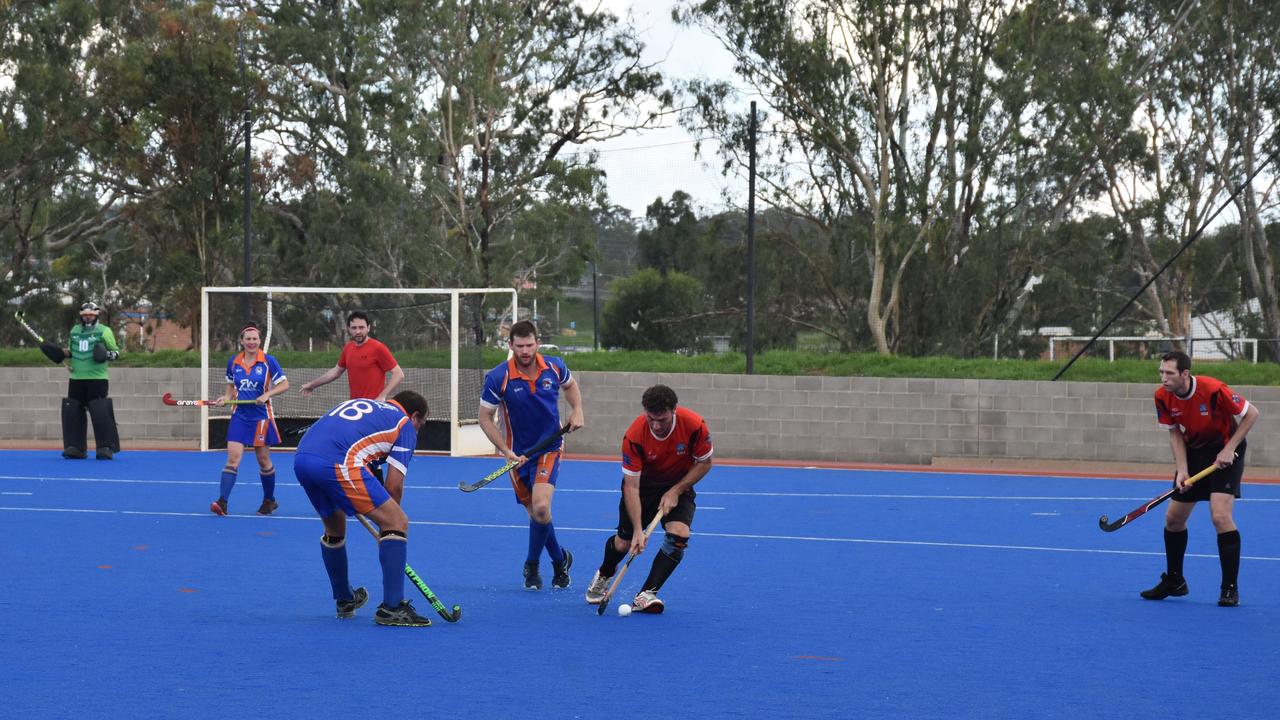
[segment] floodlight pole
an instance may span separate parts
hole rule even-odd
[[[755,191],[756,169],[756,133],[757,129],[756,102],[752,101],[750,105],[749,138],[749,179],[746,240],[747,244],[746,337],[745,349],[747,374],[753,374],[754,370],[755,260]]]

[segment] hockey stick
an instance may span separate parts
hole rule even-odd
[[[506,463],[500,468],[475,483],[459,482],[458,488],[464,492],[473,492],[489,484],[498,478],[507,473],[519,464],[514,461]],[[558,439],[570,431],[570,425],[566,423],[563,427],[525,452],[524,456],[528,459],[544,450]]]
[[[167,405],[172,406],[217,406],[216,400],[177,399],[173,397],[171,393],[165,393],[162,397],[162,402]],[[246,405],[255,404],[255,400],[231,400],[224,403],[226,405]]]
[[[15,311],[14,316],[18,323],[39,343],[39,347],[43,354],[52,362],[56,364],[60,363],[66,358],[66,354],[63,349],[52,343],[46,342],[44,338],[33,328],[25,321],[24,312],[20,309]]]
[[[452,624],[458,622],[462,613],[461,607],[455,604],[450,611],[427,585],[423,579],[406,563],[404,570],[405,574],[413,583],[441,617]],[[356,513],[356,517],[375,539],[379,539],[379,533],[372,523],[364,515]]]
[[[622,579],[626,573],[631,563],[639,553],[630,556],[622,567],[617,573],[607,592],[601,600],[597,608],[597,615],[604,615],[610,602]],[[660,509],[644,531],[644,536],[647,541],[653,531],[656,527],[663,516],[663,512]]]
[[[1108,522],[1108,515],[1102,515],[1099,520],[1099,527],[1106,532],[1113,532],[1162,503],[1179,490],[1175,487],[1139,507],[1114,522]],[[1205,468],[1190,478],[1184,483],[1184,487],[1188,487],[1212,473],[1218,469],[1216,463]]]

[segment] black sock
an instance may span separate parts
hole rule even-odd
[[[1188,542],[1188,531],[1173,532],[1165,529],[1164,536],[1167,564],[1167,574],[1171,577],[1181,577],[1183,573],[1183,562]]]
[[[659,590],[679,564],[679,560],[673,558],[665,552],[659,551],[656,555],[649,575],[642,587],[645,590],[655,591]]]
[[[603,561],[599,569],[600,574],[604,577],[612,577],[616,571],[619,563],[626,557],[627,550],[619,551],[615,548],[615,540],[616,536],[610,536],[606,541]]]
[[[1217,541],[1222,572],[1222,587],[1235,586],[1237,582],[1241,553],[1241,541],[1239,531],[1235,530],[1229,532],[1217,534]]]

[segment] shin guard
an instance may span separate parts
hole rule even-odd
[[[92,420],[95,437],[95,446],[101,448],[109,448],[114,452],[120,452],[120,444],[113,406],[111,398],[98,398],[89,402],[88,406],[89,414]]]

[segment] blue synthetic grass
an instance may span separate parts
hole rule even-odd
[[[292,455],[277,452],[279,512],[270,518],[253,515],[261,499],[255,463],[248,458],[230,502],[232,517],[215,517],[206,509],[217,493],[222,453],[124,452],[111,462],[67,461],[50,451],[4,451],[0,476],[0,617],[0,689],[6,717],[272,718],[363,717],[879,717],[912,718],[1270,717],[1279,704],[1280,486],[1249,484],[1235,510],[1244,549],[1240,608],[1219,608],[1217,547],[1205,506],[1193,514],[1187,570],[1191,595],[1156,603],[1137,598],[1162,571],[1161,508],[1111,535],[1097,529],[1098,515],[1117,516],[1163,491],[1165,483],[1133,480],[717,466],[700,486],[694,534],[684,561],[662,592],[669,611],[661,616],[599,617],[581,596],[615,522],[620,471],[615,462],[568,461],[563,466],[554,511],[559,541],[576,554],[571,590],[530,593],[520,588],[528,520],[501,482],[470,495],[455,489],[492,471],[496,459],[417,458],[406,489],[410,562],[446,603],[463,605],[463,621],[447,625],[406,582],[406,594],[436,624],[428,629],[380,628],[371,621],[381,590],[374,540],[353,520],[348,530],[352,582],[368,586],[373,600],[352,620],[336,620],[319,549],[321,526],[292,476]],[[632,566],[619,604],[638,589],[662,537]]]

